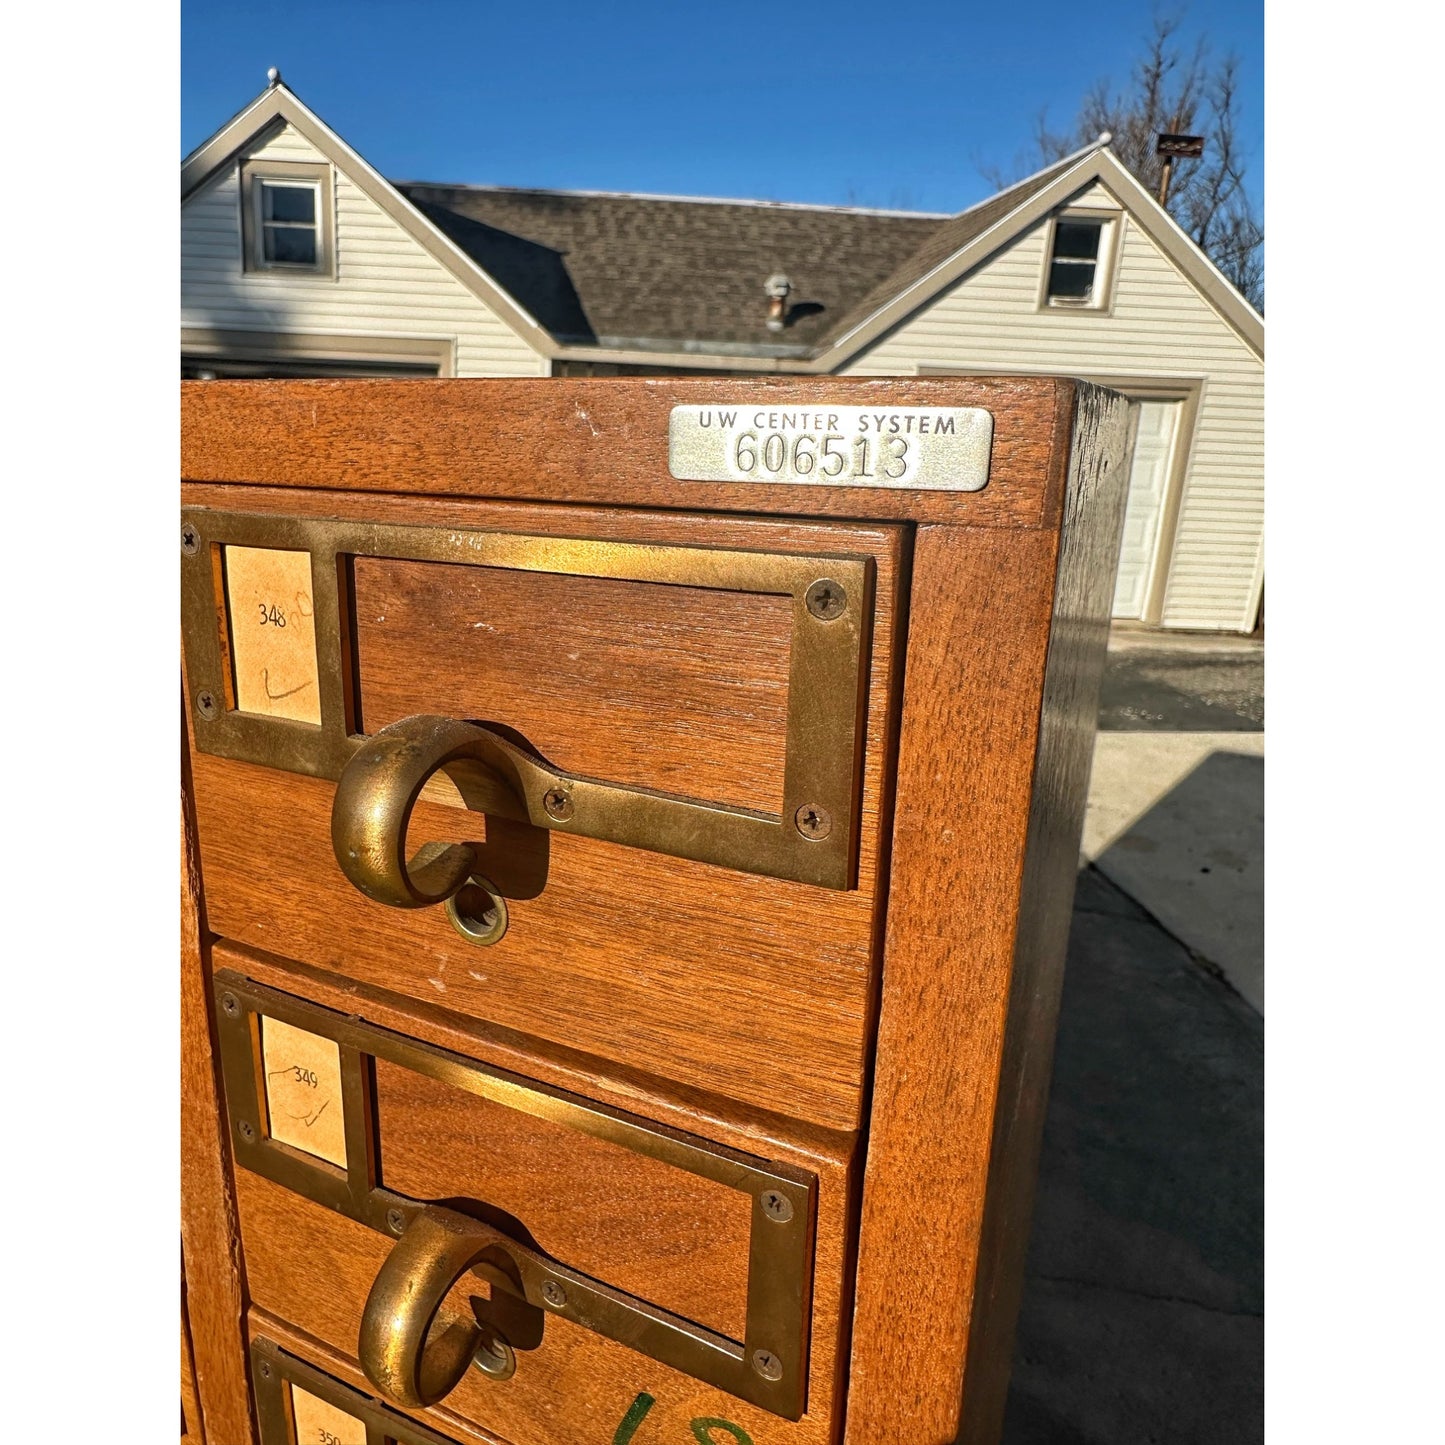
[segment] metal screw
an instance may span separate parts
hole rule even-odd
[[[235,1017],[239,1011],[239,1002],[233,994],[227,993],[222,996],[221,1003],[221,1007],[226,1014],[231,1017]]]
[[[782,1362],[770,1351],[759,1349],[752,1354],[752,1366],[761,1376],[771,1381],[775,1381],[781,1378],[783,1371]]]
[[[561,787],[549,789],[543,796],[543,805],[549,816],[558,821],[568,821],[574,814],[574,805],[570,792]]]
[[[559,1282],[549,1279],[544,1282],[541,1291],[545,1303],[552,1308],[560,1309],[566,1305],[567,1297],[565,1289]]]
[[[820,620],[831,621],[842,615],[847,606],[847,593],[835,580],[825,578],[814,582],[805,592],[805,604],[811,615]]]
[[[214,695],[208,691],[203,691],[197,695],[196,702],[197,710],[203,719],[212,720],[217,716],[218,708]]]
[[[249,1121],[240,1121],[238,1124],[238,1130],[243,1140],[249,1143],[254,1141],[256,1132],[254,1127]]]
[[[406,1221],[403,1212],[396,1208],[390,1208],[386,1214],[386,1223],[389,1230],[396,1235],[401,1235],[405,1229]]]
[[[185,555],[195,555],[199,549],[200,541],[199,534],[195,526],[190,523],[184,523],[181,530],[181,538],[182,550]]]
[[[494,1379],[503,1380],[510,1378],[515,1373],[516,1357],[510,1343],[498,1332],[486,1330],[483,1338],[474,1354],[472,1361],[473,1366],[486,1375]]]
[[[820,805],[806,803],[797,809],[795,816],[795,825],[798,831],[803,837],[812,841],[821,841],[829,835],[833,824],[831,813]]]
[[[262,1361],[259,1366],[259,1372],[262,1378],[269,1379],[271,1375],[271,1367],[269,1362]]]
[[[794,1211],[791,1201],[778,1191],[770,1190],[760,1195],[760,1204],[765,1214],[772,1220],[779,1223],[787,1223],[793,1216]]]

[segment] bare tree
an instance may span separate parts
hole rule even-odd
[[[1110,81],[1101,81],[1085,96],[1073,126],[1062,134],[1049,131],[1044,113],[1039,116],[1035,141],[1039,156],[1049,164],[1109,133],[1114,154],[1151,194],[1159,196],[1162,160],[1154,152],[1159,133],[1204,135],[1206,145],[1201,159],[1175,159],[1165,204],[1169,213],[1253,305],[1263,310],[1264,232],[1243,183],[1247,165],[1239,139],[1239,58],[1231,53],[1216,63],[1204,37],[1187,51],[1178,40],[1181,18],[1156,14],[1143,53],[1134,65],[1127,88],[1116,94]]]

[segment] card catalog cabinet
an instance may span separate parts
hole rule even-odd
[[[217,1445],[595,1445],[867,1445],[997,1441],[1009,1366],[1123,497],[1128,409],[1116,395],[1068,380],[1024,379],[184,383],[180,548],[183,656],[183,1436]]]

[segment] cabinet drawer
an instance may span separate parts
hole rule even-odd
[[[478,1321],[481,1341],[505,1361],[497,1383],[470,1369],[446,1396],[447,1408],[519,1445],[572,1445],[579,1420],[559,1424],[555,1404],[582,1391],[595,1400],[603,1380],[622,1416],[639,1394],[653,1399],[659,1416],[724,1418],[778,1441],[828,1440],[838,1359],[848,1192],[847,1158],[765,1142],[767,1156],[674,1129],[324,1008],[224,968],[216,976],[221,1061],[237,1171],[236,1191],[251,1299],[258,1308],[349,1357],[363,1360],[377,1379],[401,1357],[399,1400],[427,1373],[416,1365],[430,1297],[445,1318]],[[476,1261],[435,1254],[458,1229],[475,1234]],[[611,1408],[597,1403],[584,1418],[596,1424]],[[397,1311],[414,1307],[423,1315],[399,1325]]]
[[[209,703],[194,725],[194,790],[209,923],[220,934],[446,1013],[488,1023],[679,1085],[842,1130],[857,1128],[872,1000],[898,577],[904,542],[899,528],[680,518],[545,508],[328,497],[247,494],[242,512],[227,488],[188,488],[186,517],[198,541],[188,578],[187,689]],[[445,774],[435,773],[409,815],[409,849],[430,842],[475,844],[476,868],[506,900],[506,933],[488,948],[464,939],[441,908],[390,908],[361,894],[339,868],[333,827],[340,774],[364,737],[418,714],[475,722],[516,749],[578,799],[572,818],[470,810]],[[269,610],[235,559],[286,552],[334,583],[329,607],[283,575]],[[309,718],[259,712],[270,694],[310,689],[313,670],[322,705]],[[246,677],[270,649],[279,669],[258,694]],[[308,664],[278,619],[317,638]],[[601,825],[588,830],[586,787],[597,789]],[[835,588],[828,607],[805,598],[816,580]],[[823,822],[809,834],[798,814],[816,805]]]

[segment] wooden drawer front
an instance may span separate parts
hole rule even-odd
[[[499,1231],[504,1247],[450,1292],[442,1312],[484,1321],[515,1345],[515,1374],[495,1382],[470,1369],[442,1405],[516,1445],[573,1445],[584,1438],[605,1441],[638,1394],[657,1401],[660,1417],[725,1419],[777,1441],[826,1441],[838,1364],[848,1160],[770,1148],[768,1158],[676,1131],[320,1007],[222,969],[216,976],[217,1014],[250,1297],[256,1306],[351,1359],[365,1358],[363,1308],[389,1255],[430,1217],[464,1215]],[[342,1152],[293,1131],[291,1120],[318,1120],[341,1113]],[[573,1398],[589,1401],[563,1420],[560,1413]]]
[[[805,613],[799,595],[391,556],[353,556],[341,581],[345,721],[322,705],[323,724],[259,716],[220,705],[193,728],[197,820],[210,926],[223,936],[419,1002],[704,1091],[842,1130],[857,1128],[873,993],[879,855],[901,532],[894,528],[666,518],[562,509],[286,494],[188,487],[198,526],[210,515],[287,516],[346,511],[351,547],[362,528],[405,519],[412,551],[427,549],[416,537],[506,537],[591,536],[597,546],[627,545],[626,567],[640,571],[685,549],[697,579],[728,574],[718,557],[810,559],[808,569],[838,571],[862,597],[853,627],[855,665],[819,712],[808,649],[836,623]],[[771,828],[806,869],[816,844],[793,820],[801,778],[833,779],[832,827],[846,842],[845,888],[752,870],[748,845],[732,849],[737,867],[614,840],[472,812],[439,773],[411,812],[410,842],[474,843],[481,872],[506,896],[509,924],[499,943],[481,948],[455,932],[442,908],[392,909],[361,895],[338,868],[332,837],[333,780],[362,735],[418,713],[478,721],[567,773],[651,797],[664,794],[727,811],[727,826]],[[197,673],[193,632],[188,627],[187,673]],[[282,740],[271,757],[255,738]],[[575,565],[578,544],[556,543]],[[235,607],[225,627],[245,624]]]
[[[417,712],[502,721],[540,753],[580,775],[776,814],[782,811],[793,613],[790,597],[543,572],[359,557],[352,566],[360,731],[370,733]]]

